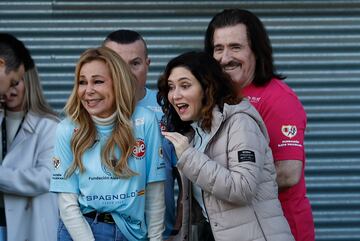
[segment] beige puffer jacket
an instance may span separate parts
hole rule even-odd
[[[214,108],[210,140],[205,149],[205,154],[191,147],[184,151],[177,164],[178,169],[182,177],[182,188],[183,188],[180,214],[182,225],[179,234],[172,240],[191,240],[191,219],[189,213],[194,216],[195,210],[189,210],[195,205],[190,205],[191,202],[196,203],[195,199],[192,200],[190,180],[200,186],[203,191],[203,197],[215,241],[294,241],[289,226],[283,214],[277,193],[276,174],[271,151],[268,145],[268,135],[264,124],[260,116],[247,100],[243,100],[239,105],[225,105],[222,114],[218,108]]]

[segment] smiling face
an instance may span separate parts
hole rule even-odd
[[[151,60],[147,57],[144,41],[140,40],[135,41],[135,42],[127,44],[120,44],[116,42],[112,41],[106,41],[105,46],[111,49],[117,53],[130,67],[131,71],[135,76],[137,80],[139,97],[140,99],[144,97],[145,93],[145,88],[148,70],[149,65]]]
[[[113,81],[111,77],[109,69],[105,63],[105,62],[99,60],[95,60],[84,64],[81,68],[78,81],[78,87],[77,94],[82,104],[89,114],[97,117],[104,118],[108,117],[115,112],[115,97],[113,89]]]
[[[193,75],[189,70],[183,67],[175,67],[171,72],[168,78],[168,87],[169,85],[168,99],[171,104],[174,108],[182,121],[195,121],[199,120],[201,115],[202,101],[204,94],[202,87],[200,83]]]
[[[213,40],[214,49],[213,56],[221,65],[224,71],[229,74],[233,82],[237,83],[237,87],[241,88],[246,86],[252,82],[254,78],[255,69],[256,65],[256,58],[254,54],[251,49],[249,41],[248,41],[246,25],[242,24],[237,24],[237,25],[220,28],[216,29],[214,33]]]
[[[25,94],[25,85],[24,80],[21,80],[16,83],[16,84],[9,88],[5,95],[5,99],[6,109],[11,111],[16,112],[22,111],[23,107],[23,103]]]

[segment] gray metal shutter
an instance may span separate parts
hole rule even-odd
[[[254,11],[264,22],[270,35],[274,49],[276,62],[279,72],[288,76],[286,82],[296,91],[305,107],[308,117],[308,127],[306,135],[306,150],[307,154],[306,181],[316,223],[316,239],[329,241],[360,240],[360,82],[360,1],[331,0],[327,1],[290,0],[278,1],[124,1],[77,1],[15,0],[7,1],[1,0],[0,5],[0,31],[12,33],[25,42],[32,52],[40,71],[45,92],[48,100],[55,109],[61,110],[71,90],[75,64],[81,52],[87,48],[97,46],[109,32],[121,28],[134,29],[143,34],[148,45],[152,61],[149,76],[148,85],[154,89],[158,77],[168,60],[178,54],[188,50],[201,49],[205,29],[212,16],[224,8],[241,7]]]

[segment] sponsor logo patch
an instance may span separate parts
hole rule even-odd
[[[162,122],[160,122],[160,130],[162,131],[166,131],[166,127],[164,123]]]
[[[60,159],[58,157],[54,157],[52,158],[53,164],[55,169],[58,169],[60,165]]]
[[[140,139],[138,139],[137,141],[136,139],[135,145],[134,145],[132,154],[135,158],[140,159],[144,157],[146,152],[146,146],[144,140]]]
[[[107,165],[101,164],[102,172],[103,170],[104,174],[106,174],[108,176],[112,176],[112,172],[105,166]]]
[[[287,138],[292,138],[296,136],[297,132],[297,127],[294,125],[283,125],[281,129],[282,132],[284,136],[289,137]]]
[[[247,97],[250,103],[259,103],[261,99],[261,97],[249,96]]]
[[[137,118],[139,119],[135,119],[135,125],[137,126],[144,125],[144,118]]]
[[[162,159],[163,157],[163,150],[160,146],[159,151],[159,155]]]
[[[242,151],[238,151],[238,161],[241,162],[254,162],[255,164],[256,160],[255,157],[255,153],[253,151],[247,150],[240,150]]]

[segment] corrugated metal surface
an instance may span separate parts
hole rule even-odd
[[[47,98],[58,111],[63,107],[72,85],[74,66],[79,55],[84,49],[98,45],[109,32],[119,28],[129,28],[137,30],[143,34],[148,43],[152,61],[149,77],[149,86],[154,87],[157,78],[167,61],[178,53],[202,47],[203,35],[208,22],[214,14],[224,8],[241,7],[252,10],[259,15],[267,27],[274,47],[276,63],[280,72],[288,76],[287,82],[298,94],[303,103],[308,114],[308,128],[306,137],[307,163],[306,175],[309,194],[314,212],[316,227],[316,239],[329,241],[360,240],[360,1],[232,1],[41,1],[2,1],[0,3],[0,31],[13,33],[27,44],[31,50],[39,67]]]

